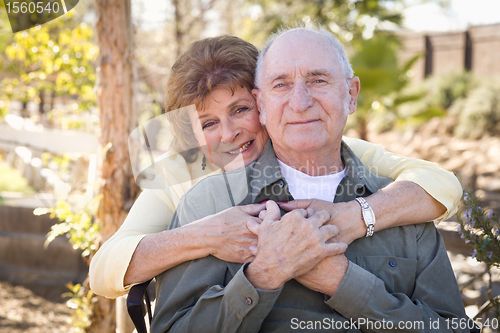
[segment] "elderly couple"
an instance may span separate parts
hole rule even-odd
[[[466,317],[457,284],[441,237],[431,221],[454,215],[462,189],[455,177],[432,163],[397,156],[369,143],[342,136],[347,117],[355,111],[360,83],[353,73],[342,46],[330,33],[322,29],[295,28],[282,30],[270,39],[261,53],[252,45],[236,37],[226,36],[206,39],[192,44],[173,66],[167,94],[167,111],[195,104],[195,115],[177,114],[181,119],[173,120],[173,133],[190,133],[176,136],[178,151],[195,139],[200,149],[168,158],[169,177],[162,182],[171,183],[178,173],[188,172],[193,180],[207,174],[206,161],[217,162],[238,155],[243,159],[244,167],[209,176],[194,184],[173,190],[150,189],[142,192],[119,231],[103,245],[92,260],[90,269],[91,287],[98,294],[113,298],[125,294],[131,286],[157,276],[157,299],[152,332],[275,332],[332,330],[341,332],[380,331],[452,331],[451,320],[464,321]],[[224,183],[230,177],[239,180],[229,194]]]

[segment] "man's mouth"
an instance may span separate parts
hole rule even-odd
[[[313,123],[319,120],[317,119],[312,119],[314,120],[311,120],[299,121],[289,123],[292,125],[301,125]]]
[[[247,150],[253,142],[253,140],[249,141],[244,144],[238,149],[232,151],[228,151],[229,154],[236,155],[241,153]]]

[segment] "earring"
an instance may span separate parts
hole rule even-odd
[[[205,170],[206,166],[206,158],[204,155],[202,159],[202,165],[201,163],[202,167],[202,170]]]

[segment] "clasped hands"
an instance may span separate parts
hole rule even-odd
[[[259,217],[263,220],[259,224],[255,219],[248,221],[247,228],[257,236],[257,245],[252,245],[249,250],[256,256],[245,271],[246,278],[257,288],[268,290],[277,289],[284,285],[288,280],[295,279],[308,288],[331,296],[335,293],[347,270],[348,260],[343,254],[347,248],[347,244],[335,239],[340,230],[337,226],[327,223],[333,218],[327,210],[315,210],[310,207],[306,209],[288,206],[284,203],[281,207],[293,209],[281,218],[279,206],[274,201],[267,201],[265,209],[260,212]]]

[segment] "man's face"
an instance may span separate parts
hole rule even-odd
[[[260,108],[265,110],[265,124],[278,157],[281,153],[296,152],[320,151],[326,147],[331,147],[336,144],[339,148],[347,116],[355,111],[357,95],[359,91],[359,80],[355,78],[346,80],[341,73],[341,68],[334,52],[333,46],[322,36],[316,33],[308,31],[292,31],[283,35],[275,41],[268,51],[265,58],[260,86],[260,90],[254,90],[254,94],[257,98]]]

